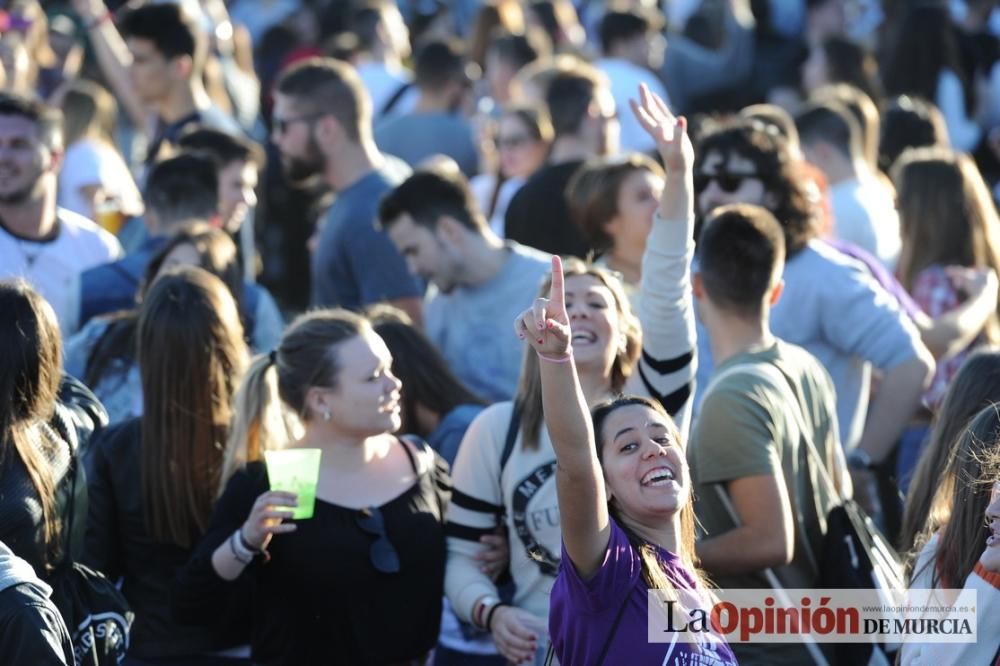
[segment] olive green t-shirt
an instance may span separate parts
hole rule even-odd
[[[792,563],[774,570],[783,586],[789,588],[814,588],[817,572],[814,558],[819,557],[827,512],[837,503],[816,471],[815,461],[807,460],[808,450],[794,410],[799,410],[819,455],[826,461],[828,470],[834,470],[835,449],[840,446],[837,429],[835,396],[832,381],[818,361],[802,348],[780,341],[768,348],[733,356],[715,370],[717,376],[734,366],[748,364],[768,364],[776,367],[793,389],[792,394],[762,376],[736,370],[709,387],[693,430],[688,452],[696,500],[695,509],[706,539],[721,534],[736,527],[716,489],[735,479],[764,474],[778,475],[784,480],[796,522],[795,546]],[[714,576],[708,573],[718,588],[770,588],[762,572],[725,576]],[[770,662],[778,656],[772,650],[786,651],[778,646],[740,645],[741,663],[761,646],[767,648]],[[789,404],[793,395],[798,396],[797,404]]]
[[[834,447],[839,447],[833,382],[819,363],[802,348],[780,341],[766,349],[740,354],[729,359],[716,369],[718,375],[737,365],[768,364],[777,368],[785,377],[798,400],[798,404],[789,404],[790,394],[754,373],[735,371],[713,385],[705,397],[692,434],[688,455],[696,496],[696,511],[707,537],[721,534],[735,527],[714,486],[739,478],[764,474],[774,474],[783,477],[797,522],[796,547],[792,563],[777,570],[778,577],[786,587],[812,587],[817,571],[810,561],[810,553],[818,554],[825,527],[825,516],[835,503],[821,479],[813,479],[817,472],[807,458],[808,450],[794,410],[799,410],[814,445],[832,471],[834,463]],[[714,578],[719,587],[768,587],[762,573]]]

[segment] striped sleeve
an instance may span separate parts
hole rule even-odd
[[[453,491],[447,515],[446,531],[448,546],[448,558],[445,581],[445,592],[453,608],[461,619],[469,621],[475,601],[484,595],[498,593],[494,582],[480,570],[480,564],[474,557],[485,548],[479,541],[480,537],[494,532],[499,524],[504,505],[501,487],[499,461],[512,407],[511,403],[499,403],[484,410],[470,425],[461,443],[452,471]]]
[[[643,259],[639,314],[643,337],[642,355],[625,388],[626,393],[646,395],[659,401],[674,418],[684,437],[688,434],[695,373],[697,368],[695,323],[690,278],[691,263],[694,253],[693,228],[694,220],[692,215],[685,220],[665,220],[656,212]]]

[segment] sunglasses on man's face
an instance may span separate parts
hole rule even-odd
[[[398,554],[388,538],[385,529],[384,519],[380,510],[376,508],[368,508],[358,511],[355,515],[355,519],[358,526],[368,534],[377,537],[370,547],[370,561],[374,568],[380,572],[390,574],[400,572],[400,563]]]
[[[703,173],[695,174],[694,179],[694,186],[697,193],[703,192],[708,186],[710,182],[715,181],[721,190],[727,193],[732,193],[737,191],[747,179],[760,179],[759,175],[755,173],[736,173],[724,171],[718,171],[713,173]]]

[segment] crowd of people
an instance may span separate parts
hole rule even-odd
[[[995,0],[453,0],[52,0],[0,0],[0,663],[72,665],[86,652],[60,597],[70,563],[117,587],[129,608],[121,664],[451,666],[650,664],[695,665],[839,663],[830,644],[728,642],[718,632],[661,644],[647,640],[650,589],[689,605],[706,605],[728,589],[818,588],[830,511],[854,498],[896,549],[911,588],[977,591],[977,642],[957,645],[904,642],[895,656],[904,664],[1000,664],[1000,7]],[[302,497],[271,486],[266,453],[287,449],[321,450],[312,517],[291,518]]]

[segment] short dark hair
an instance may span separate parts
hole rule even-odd
[[[519,70],[526,65],[536,60],[548,50],[544,48],[544,43],[540,44],[538,39],[533,39],[531,34],[518,34],[504,31],[500,31],[493,35],[487,49],[487,53],[494,53],[500,60],[513,66],[513,70]]]
[[[879,166],[884,172],[888,172],[901,154],[908,148],[940,145],[947,146],[947,132],[943,118],[939,110],[931,103],[919,98],[904,95],[894,98],[882,113],[879,150]]]
[[[698,245],[699,272],[704,290],[714,305],[743,317],[758,317],[762,311],[765,296],[780,278],[785,258],[785,246],[782,228],[772,214],[762,207],[746,204],[721,206],[711,214],[703,226]]]
[[[294,98],[298,104],[314,112],[328,112],[336,119],[350,139],[356,141],[371,133],[372,109],[371,99],[355,68],[350,64],[330,58],[313,57],[303,60],[291,66],[280,75],[275,87],[278,93]]]
[[[0,116],[17,116],[25,118],[35,124],[40,141],[51,150],[60,150],[63,146],[63,113],[57,108],[48,106],[40,100],[9,91],[1,91],[0,96]]]
[[[144,192],[145,203],[155,214],[161,229],[166,231],[180,223],[198,220],[207,221],[217,214],[218,204],[218,178],[216,165],[209,157],[192,153],[183,153],[156,163],[149,172]]]
[[[599,30],[599,36],[602,52],[606,54],[610,52],[617,43],[624,41],[628,41],[646,34],[659,28],[647,14],[631,10],[619,10],[617,11],[608,11],[600,21]]]
[[[251,163],[258,167],[264,167],[265,154],[262,148],[256,143],[246,138],[208,127],[196,126],[179,137],[177,145],[181,150],[202,153],[211,158],[220,170],[232,163],[239,161]]]
[[[791,155],[788,143],[778,130],[757,120],[739,119],[718,124],[706,131],[699,141],[696,157],[695,173],[700,169],[698,163],[714,152],[726,159],[734,155],[749,160],[762,179],[766,190],[775,199],[770,211],[780,223],[785,233],[785,251],[788,256],[792,256],[805,247],[808,241],[817,235],[816,225],[818,209],[811,198],[802,165]],[[704,216],[711,211],[700,211]]]
[[[127,13],[121,24],[122,33],[127,37],[149,40],[164,58],[169,59],[185,56],[192,57],[194,75],[200,74],[203,66],[207,49],[206,39],[193,19],[178,4],[170,3],[142,5]]]
[[[419,88],[435,91],[439,91],[450,83],[467,80],[464,57],[460,45],[457,41],[449,39],[435,39],[424,43],[415,54],[414,83]]]
[[[409,215],[415,223],[434,229],[440,217],[446,215],[454,219],[468,229],[482,233],[487,226],[464,177],[460,174],[428,169],[415,172],[382,199],[379,206],[378,220],[383,229],[388,229],[404,214]]]
[[[556,137],[574,134],[578,132],[598,89],[605,84],[602,74],[591,65],[583,61],[578,61],[569,69],[558,71],[549,82],[545,92],[545,98]]]
[[[802,143],[808,145],[821,141],[831,145],[847,157],[861,156],[860,130],[856,121],[848,109],[841,104],[833,101],[810,103],[796,116],[796,126]]]
[[[350,32],[356,36],[360,47],[365,50],[371,50],[375,45],[378,27],[382,20],[382,2],[371,1],[360,4],[350,16]]]

